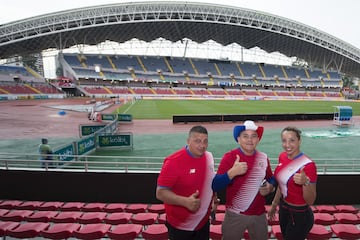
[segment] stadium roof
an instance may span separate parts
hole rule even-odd
[[[77,45],[95,45],[107,40],[122,43],[134,38],[148,42],[160,38],[164,38],[173,42],[187,38],[199,43],[213,40],[225,46],[229,44],[236,43],[247,49],[258,47],[269,53],[279,52],[289,57],[297,57],[306,61],[310,66],[323,69],[331,69],[354,76],[360,77],[360,49],[353,46],[335,37],[311,27],[282,17],[252,10],[221,5],[187,2],[143,2],[102,5],[52,13],[9,23],[0,26],[0,59],[21,55],[40,52],[49,49],[55,49],[62,50]]]

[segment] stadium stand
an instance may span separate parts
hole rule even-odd
[[[307,73],[306,69],[302,69],[297,67],[286,67],[271,65],[213,60],[199,59],[186,59],[171,57],[166,58],[150,56],[112,56],[86,55],[83,59],[83,66],[79,64],[78,57],[64,54],[63,59],[63,66],[69,68],[68,71],[74,73],[70,78],[77,79],[83,85],[90,85],[85,88],[90,88],[95,85],[109,86],[114,83],[126,80],[128,87],[137,81],[137,87],[132,87],[135,95],[151,95],[155,94],[149,87],[164,88],[168,88],[174,83],[186,84],[185,86],[191,88],[195,88],[197,84],[205,84],[205,86],[215,86],[226,90],[232,86],[250,86],[250,88],[267,88],[271,87],[274,94],[270,95],[263,94],[269,97],[277,97],[277,91],[287,88],[297,87],[291,97],[321,98],[328,97],[339,97],[339,93],[341,88],[340,75],[335,73],[328,74],[327,77],[333,76],[334,80],[329,78],[325,84],[321,84],[319,78],[314,78]],[[216,91],[195,91],[190,95],[209,96],[224,96],[231,95],[232,91],[227,92],[218,90]],[[105,91],[101,88],[85,89],[85,93],[90,94],[108,95],[114,93],[110,91]],[[93,66],[102,66],[104,75],[95,72]],[[310,86],[316,88],[317,92],[306,94],[306,88]],[[325,88],[330,92],[334,92],[338,94],[326,96],[323,92]],[[322,71],[309,71],[314,75],[318,75]],[[168,82],[168,85],[160,85],[161,82]],[[111,74],[110,81],[104,80]],[[279,95],[284,97],[290,95]],[[172,94],[165,91],[165,94]],[[121,92],[117,94],[125,94]],[[187,93],[179,93],[182,95]]]
[[[122,203],[108,203],[94,202],[90,203],[82,202],[51,202],[25,201],[3,200],[0,203],[0,236],[7,236],[19,238],[28,238],[43,237],[51,239],[68,238],[91,239],[107,237],[114,239],[166,239],[167,235],[167,229],[164,224],[166,217],[163,204],[156,204],[134,203],[130,204]],[[358,215],[359,209],[352,205],[345,205],[321,205],[313,206],[315,219],[315,225],[309,234],[308,239],[358,239],[359,234],[360,219]],[[216,220],[211,222],[210,231],[211,239],[221,239],[221,224],[224,218],[224,204],[218,206],[216,214]],[[269,239],[282,239],[278,218],[278,214],[276,212],[275,219],[269,220]],[[34,206],[27,210],[20,210],[25,206]],[[245,232],[244,239],[249,239],[249,235]],[[45,210],[50,206],[56,206],[49,210]],[[270,205],[266,205],[266,210],[270,209]],[[69,206],[64,208],[59,207],[62,205]],[[334,211],[334,209],[339,209],[339,211]]]
[[[24,67],[0,66],[0,95],[20,97],[39,96],[45,97],[64,96],[63,94],[106,98],[132,95],[136,97],[150,96],[165,97],[178,96],[187,97],[191,96],[202,97],[231,98],[240,98],[255,97],[273,99],[293,98],[302,99],[343,99],[341,75],[335,72],[324,73],[319,70],[308,70],[304,68],[274,65],[204,59],[199,59],[168,57],[119,55],[60,54],[60,62],[68,75],[48,83],[42,78],[36,78]]]

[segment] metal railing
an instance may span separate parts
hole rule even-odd
[[[55,160],[39,160],[39,154],[26,154],[0,153],[0,169],[12,170],[23,169],[28,170],[57,171],[104,172],[104,171],[111,172],[159,172],[163,163],[164,157],[151,157],[117,156],[70,155],[75,160],[71,161],[66,161],[56,160],[57,156],[53,156]],[[353,159],[314,159],[319,174],[360,174],[360,159],[355,158]],[[216,170],[221,159],[219,158],[215,158],[215,168]],[[277,163],[273,161],[271,163],[272,169],[275,169]],[[41,162],[45,162],[44,166],[43,168]]]

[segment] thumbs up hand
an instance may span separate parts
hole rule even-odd
[[[306,185],[306,184],[309,180],[309,179],[306,174],[304,170],[304,167],[302,167],[299,172],[295,173],[293,178],[295,183],[299,185]]]
[[[189,210],[193,212],[196,212],[200,207],[200,201],[199,196],[200,194],[198,190],[196,190],[196,192],[191,195],[187,198],[187,205],[186,205]]]
[[[229,178],[232,179],[236,176],[245,174],[247,171],[248,167],[246,162],[242,162],[240,161],[240,157],[241,156],[237,155],[233,165],[231,169],[229,169],[227,173],[228,173]]]

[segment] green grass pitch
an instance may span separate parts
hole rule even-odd
[[[334,106],[351,106],[353,109],[353,115],[356,116],[360,115],[360,102],[348,101],[330,101],[288,100],[205,100],[177,100],[138,100],[133,103],[129,102],[120,107],[115,113],[122,113],[131,114],[134,119],[172,119],[172,115],[201,115],[224,114],[261,114],[312,113],[333,113],[335,109]]]

